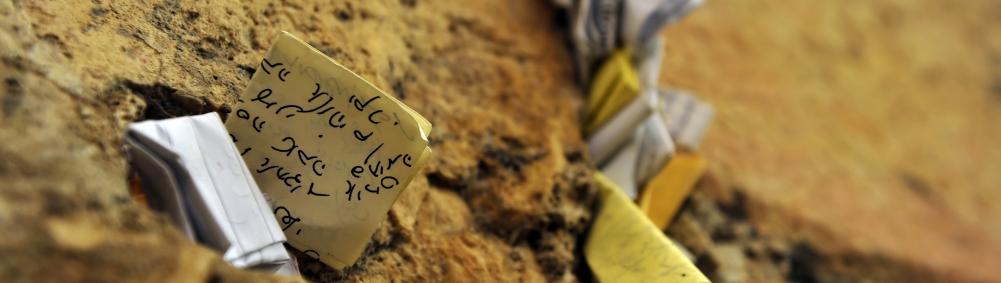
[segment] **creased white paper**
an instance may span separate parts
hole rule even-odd
[[[126,141],[131,159],[140,176],[151,207],[168,214],[173,222],[191,238],[223,253],[223,258],[239,268],[263,265],[291,265],[290,257],[282,244],[285,238],[269,206],[231,140],[222,122],[215,112],[201,115],[135,123],[129,126]]]

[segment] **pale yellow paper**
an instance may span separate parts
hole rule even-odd
[[[590,136],[615,116],[641,93],[641,84],[634,67],[630,60],[630,53],[626,48],[614,52],[605,62],[600,69],[591,85],[587,99],[587,120],[584,126],[586,136]]]
[[[585,245],[585,258],[599,282],[710,282],[694,265],[639,209],[618,187],[600,173],[595,173],[595,180],[599,188],[599,209]]]
[[[430,153],[427,137],[432,127],[428,121],[408,107],[300,40],[283,31],[260,64],[248,87],[241,96],[239,104],[229,116],[226,124],[255,179],[270,201],[276,218],[292,246],[336,268],[352,265],[362,253],[372,234],[387,214],[388,209],[426,161]]]

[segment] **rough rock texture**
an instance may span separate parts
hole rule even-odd
[[[305,277],[319,281],[569,281],[588,278],[577,243],[589,220],[593,194],[577,120],[581,89],[574,85],[563,20],[542,0],[480,1],[381,0],[365,1],[24,1],[0,0],[0,230],[0,281],[116,281],[241,282],[299,280],[234,269],[213,252],[184,239],[161,217],[134,203],[126,194],[128,167],[120,148],[122,129],[127,122],[217,111],[226,115],[277,31],[289,30],[415,108],[436,124],[432,137],[434,160],[399,199],[357,265],[338,272],[300,256]],[[667,233],[692,252],[699,267],[717,282],[763,281],[830,282],[1000,282],[1001,194],[1001,126],[1001,4],[992,0],[951,1],[912,0],[712,1],[663,33],[669,39],[661,82],[693,91],[714,104],[719,112],[702,148],[711,168]]]
[[[731,243],[745,247],[745,276],[754,281],[792,280],[802,282],[1001,282],[1001,205],[1001,146],[1001,16],[1001,3],[994,1],[756,1],[713,1],[664,33],[668,42],[662,82],[694,91],[717,106],[718,116],[702,148],[710,161],[710,177],[704,180],[669,234],[686,244],[699,259],[698,264],[717,281],[726,282],[724,274],[740,263],[726,250]]]
[[[21,4],[1,1],[0,8],[0,72],[4,81],[0,86],[0,182],[0,230],[0,278],[9,282],[105,282],[126,279],[134,281],[215,281],[226,282],[293,281],[260,274],[241,272],[221,261],[219,256],[186,240],[163,219],[133,204],[125,188],[125,165],[116,148],[116,120],[114,106],[124,102],[108,94],[90,91],[81,76],[69,66],[67,54],[35,31]]]
[[[226,116],[275,35],[283,29],[295,34],[417,110],[435,124],[431,138],[434,155],[428,167],[400,197],[358,264],[340,272],[300,256],[304,277],[321,282],[343,280],[464,281],[474,277],[490,281],[573,281],[583,266],[577,242],[589,223],[594,194],[577,123],[580,90],[574,83],[566,41],[550,6],[544,1],[498,1],[492,3],[437,1],[299,1],[20,1],[0,0],[0,157],[0,229],[0,277],[7,281],[121,281],[238,282],[281,280],[270,276],[236,270],[221,261],[218,255],[183,239],[164,219],[131,201],[126,190],[127,164],[121,150],[121,134],[127,122],[217,111]]]

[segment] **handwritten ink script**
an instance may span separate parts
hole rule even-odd
[[[430,153],[427,137],[431,129],[430,123],[408,107],[290,34],[283,32],[260,63],[234,114],[226,121],[226,126],[255,179],[270,200],[274,214],[291,245],[336,268],[342,268],[354,263],[400,193],[426,161]]]

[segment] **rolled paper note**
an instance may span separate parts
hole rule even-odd
[[[611,118],[606,124],[598,129],[591,135],[587,137],[587,141],[592,160],[596,165],[601,166],[611,158],[616,152],[622,148],[641,124],[652,115],[657,103],[657,95],[655,90],[648,90],[643,92],[641,96],[637,97],[622,109],[620,113]]]
[[[639,158],[640,150],[637,134],[632,137],[607,163],[600,168],[602,173],[631,199],[636,199],[639,189],[639,185],[635,175],[637,162]]]
[[[626,195],[601,173],[595,173],[595,181],[599,190],[599,195],[597,213],[585,243],[584,251],[586,260],[598,282],[710,282],[670,239],[648,219]]]
[[[660,230],[666,229],[685,200],[707,168],[707,163],[703,156],[696,152],[679,151],[665,167],[645,185],[640,195],[639,202],[639,207]]]

